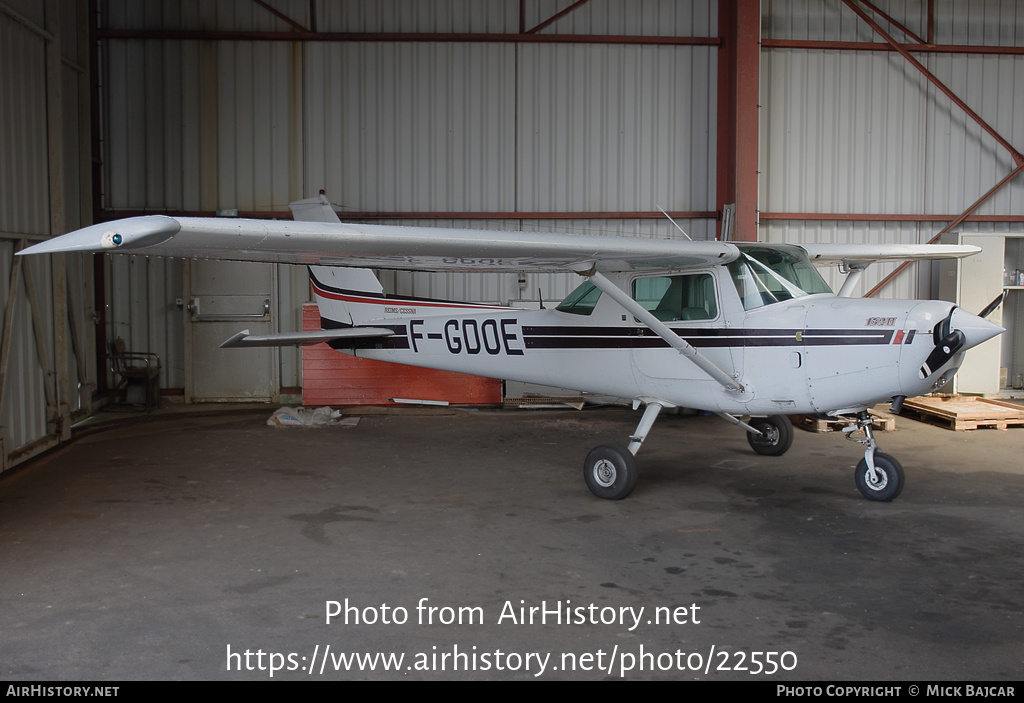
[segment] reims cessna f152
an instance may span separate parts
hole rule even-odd
[[[144,216],[94,225],[36,245],[19,253],[98,252],[308,264],[323,330],[256,336],[242,330],[223,347],[326,343],[341,352],[377,360],[557,386],[630,399],[645,411],[627,446],[608,444],[594,448],[585,459],[584,474],[589,490],[603,499],[627,497],[638,482],[635,455],[662,409],[683,406],[711,411],[746,430],[750,446],[759,454],[777,456],[789,450],[794,435],[786,414],[826,414],[846,420],[845,433],[865,446],[855,473],[856,485],[866,498],[889,502],[901,492],[905,476],[898,460],[877,450],[867,407],[933,391],[951,379],[968,349],[1004,331],[981,317],[942,301],[873,300],[849,297],[856,282],[868,264],[884,260],[963,257],[979,250],[968,246],[779,244],[641,239],[603,236],[342,224],[323,196],[293,204],[296,221]],[[385,295],[371,268],[441,271],[575,271],[584,281],[555,308],[528,310]],[[839,263],[851,272],[836,296],[813,266],[821,263]]]

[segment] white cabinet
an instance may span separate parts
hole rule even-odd
[[[1004,269],[1024,268],[1024,261],[1019,261],[1023,235],[951,233],[943,237],[943,243],[973,245],[983,249],[980,253],[963,259],[943,261],[940,266],[939,294],[940,298],[954,302],[966,310],[977,314],[1004,290]],[[1024,370],[1024,364],[1020,358],[1024,345],[1014,343],[1015,337],[1020,335],[1024,325],[1014,323],[1017,318],[1022,287],[1016,286],[1011,289],[1005,304],[988,316],[989,321],[1007,328],[1007,332],[968,351],[965,360],[953,382],[953,392],[972,394],[997,394],[1007,378],[1012,385],[1016,374]],[[1006,376],[1001,378],[1001,368],[1006,368]]]
[[[1005,247],[1005,269],[1011,279],[1016,272],[1016,281],[1005,280],[1004,284],[1008,291],[1002,312],[1002,324],[1007,330],[1002,336],[1002,366],[1006,368],[1006,375],[1004,386],[1016,389],[1024,389],[1024,285],[1021,285],[1021,277],[1024,273],[1024,235],[1007,235]]]

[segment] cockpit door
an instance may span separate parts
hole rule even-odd
[[[742,348],[734,348],[727,332],[715,275],[711,272],[690,273],[640,277],[633,279],[630,285],[633,298],[727,373],[732,374],[737,366],[734,351],[742,352]],[[708,375],[666,343],[653,332],[634,318],[630,318],[638,338],[632,346],[634,366],[637,372],[649,378],[680,380],[708,381],[717,385]]]

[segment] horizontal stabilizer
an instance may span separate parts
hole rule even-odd
[[[385,328],[357,327],[337,329],[281,333],[265,335],[251,335],[247,329],[236,334],[220,345],[221,348],[268,347],[303,345],[309,345],[341,339],[368,339],[388,337],[394,334],[393,330]]]

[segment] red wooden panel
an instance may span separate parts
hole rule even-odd
[[[390,399],[395,397],[426,400],[442,400],[457,404],[492,404],[501,402],[501,380],[458,373],[419,368],[373,360],[359,359],[333,350],[325,343],[302,347],[303,379],[303,403],[308,406],[339,405],[393,405]],[[320,330],[319,310],[315,304],[305,304],[303,308],[303,330]]]

